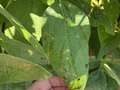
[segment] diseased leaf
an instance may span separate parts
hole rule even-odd
[[[120,64],[120,0],[0,0],[0,53],[7,53],[5,54],[0,54],[0,90],[25,90],[31,85],[33,80],[43,79],[47,79],[52,76],[47,70],[51,71],[55,75],[63,78],[70,89],[71,90],[118,90],[117,85],[120,85],[120,68],[119,70]],[[46,69],[42,68],[43,65]],[[91,31],[91,36],[89,35]],[[47,61],[50,60],[50,62]]]
[[[33,47],[38,49],[39,50],[42,55],[43,53],[44,58],[45,56],[47,60],[47,57],[42,47],[37,40],[32,34],[31,36],[31,32],[30,34],[27,29],[18,21],[14,18],[16,17],[13,17],[10,13],[6,11],[7,10],[3,8],[1,4],[0,6],[0,12],[4,17],[5,15],[5,19],[6,17],[17,29],[15,30],[18,30],[20,32],[21,31],[24,37]]]
[[[0,54],[0,84],[14,83],[26,81],[36,80],[41,79],[45,79],[50,77],[51,75],[49,72],[39,65],[38,64],[34,64],[26,60],[16,57],[15,57],[8,55],[4,54]]]
[[[12,39],[10,39],[5,36],[1,33],[0,34],[0,46],[2,46],[7,53],[15,56],[20,57],[35,63],[44,65],[49,63],[47,59],[43,56],[43,54],[38,51],[40,50],[38,50],[35,48],[34,48],[31,46],[27,44],[25,44],[19,41]]]
[[[65,79],[67,83],[69,82],[75,83],[71,81],[74,81],[75,81],[80,78],[81,79],[77,87],[78,88],[80,88],[80,90],[83,90],[86,84],[87,79],[88,75],[88,71],[89,67],[88,62],[89,57],[88,54],[88,43],[90,32],[90,27],[88,17],[76,7],[72,4],[65,1],[62,1],[61,3],[62,7],[61,5],[60,9],[58,4],[56,4],[53,6],[48,8],[46,12],[48,16],[47,22],[43,30],[43,35],[42,42],[45,49],[51,61],[50,61],[53,67],[54,71],[56,71],[57,75],[61,76]],[[49,12],[54,11],[51,13]],[[71,7],[68,7],[69,6]]]

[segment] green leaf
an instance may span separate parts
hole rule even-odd
[[[24,23],[26,22],[24,21],[28,21],[27,24],[30,23],[34,23],[31,25],[24,25],[30,28],[28,28],[29,32],[31,32],[34,37],[35,37],[39,42],[42,35],[41,34],[41,30],[46,21],[46,19],[47,18],[38,16],[35,14],[30,13],[32,14],[30,14],[32,21],[33,22],[29,22],[30,18],[29,20],[24,20],[23,24]],[[19,32],[18,32],[14,26],[9,26],[9,24],[12,25],[8,22],[4,24],[6,25],[6,27],[5,31],[5,35],[9,37],[9,38],[13,38],[26,43],[26,41],[24,39],[23,35]]]
[[[87,85],[85,89],[86,90],[117,90],[118,85],[116,84],[118,83],[114,82],[116,81],[106,75],[103,71],[97,70],[99,71],[96,71],[90,74]]]
[[[119,78],[120,76],[120,68],[119,70],[120,64],[120,54],[119,56],[120,52],[112,51],[114,52],[112,52],[110,57],[107,57],[103,60],[106,61],[106,63],[111,67],[109,68],[113,68],[112,69],[116,74],[116,76],[117,74]],[[118,50],[118,49],[117,48],[117,50]],[[115,54],[115,55],[114,56],[114,54]]]
[[[32,63],[26,60],[16,57],[10,56],[11,55],[0,54],[0,84],[14,83],[26,81],[36,80],[41,79],[45,79],[50,77],[51,75],[49,72],[39,65],[35,64]]]
[[[11,26],[11,27],[4,29],[4,35],[11,39],[14,39],[20,41],[24,43],[29,44],[27,41],[27,39],[26,41],[22,33],[20,33],[21,31],[20,32],[16,30],[15,26]],[[6,27],[6,22],[5,25]]]
[[[54,0],[47,0],[47,4],[50,5],[51,5],[56,1]]]
[[[107,33],[111,35],[115,35],[115,31],[114,33],[116,26],[117,20],[119,16],[119,11],[120,5],[119,0],[100,0],[103,1],[102,7],[104,8],[102,9],[100,9],[96,7],[95,6],[91,12],[90,17],[90,19],[91,25],[96,27],[101,28],[101,27],[104,28],[104,29]]]
[[[30,87],[32,84],[32,82],[21,82],[23,83],[18,83],[6,84],[0,85],[0,90],[27,90],[29,86]]]
[[[1,33],[0,34],[0,46],[2,46],[7,53],[15,56],[20,57],[33,62],[38,64],[42,64],[43,65],[48,64],[48,59],[47,61],[46,57],[44,57],[43,53],[40,53],[39,50],[38,50],[35,48],[34,48],[31,46],[27,44],[25,44],[19,41],[12,39],[10,39],[5,36]]]
[[[106,90],[107,88],[107,84],[106,77],[104,73],[102,71],[98,70],[99,71],[96,71],[90,74],[87,85],[85,90]]]
[[[119,8],[120,10],[120,5],[119,0],[113,0],[109,1],[105,0],[104,3],[104,10],[103,14],[106,15],[107,19],[108,17],[108,21],[106,21],[111,23],[107,25],[109,26],[106,26],[105,30],[106,28],[106,32],[110,33],[111,34],[112,34],[111,30],[112,31],[114,32],[116,27],[117,20],[119,16],[120,11]]]
[[[5,8],[6,6],[7,5],[9,1],[12,1],[10,0],[0,0],[0,4],[2,4]]]
[[[113,79],[109,77],[107,77],[107,89],[105,90],[118,90],[118,86],[114,79]]]
[[[111,61],[110,66],[115,72],[120,78],[120,68],[119,70],[120,64],[120,59],[113,59],[115,60]]]
[[[108,75],[116,81],[119,86],[120,86],[120,79],[113,69],[107,64],[105,63],[103,63],[103,68]]]
[[[105,39],[104,39],[100,42],[102,42],[101,45],[101,46],[97,59],[100,60],[104,57],[102,56],[104,56],[108,54],[112,51],[120,44],[119,39],[120,41],[120,33],[116,33],[116,35],[114,36],[109,36],[108,38],[108,35],[106,39],[105,37],[103,35],[103,39],[104,37]],[[101,36],[102,37],[102,33]]]
[[[0,12],[4,17],[5,15],[5,19],[6,17],[17,29],[15,30],[18,30],[20,32],[21,31],[24,37],[33,47],[38,49],[40,52],[41,54],[41,51],[46,58],[47,58],[47,57],[42,47],[39,43],[36,38],[35,39],[33,35],[30,34],[32,33],[29,33],[27,29],[17,20],[8,12],[7,13],[6,9],[3,8],[1,4],[0,6]]]
[[[98,32],[99,40],[102,47],[102,44],[106,43],[105,42],[106,39],[106,42],[109,37],[114,37],[110,35],[106,32],[105,33],[105,29],[102,27],[100,28],[98,28]]]
[[[113,58],[118,59],[120,60],[120,49],[118,45],[118,49],[117,47],[112,53]]]
[[[12,4],[9,5],[7,9],[9,13],[10,13],[15,17],[17,18],[20,23],[22,23],[22,24],[31,34],[35,36],[38,41],[40,40],[41,36],[41,30],[46,21],[46,18],[42,16],[44,12],[47,7],[48,6],[39,1],[43,1],[41,0],[15,0],[17,1],[13,1]],[[16,29],[14,28],[10,28],[12,27],[11,24],[12,23],[6,22],[6,28],[9,29],[9,28],[12,29]],[[15,34],[20,33],[16,31],[15,31]],[[19,40],[21,40],[21,37],[19,37]],[[12,31],[11,29],[10,31]],[[15,35],[13,36],[15,37]]]
[[[99,69],[100,63],[101,62],[97,60],[95,56],[90,56],[89,67],[89,73],[95,72],[93,71]]]
[[[90,26],[89,21],[87,16],[75,6],[72,4],[65,1],[61,1],[61,6],[60,8],[58,4],[56,4],[51,8],[49,7],[46,12],[48,16],[48,19],[46,24],[43,30],[43,34],[42,41],[44,47],[51,61],[50,61],[52,65],[54,70],[56,71],[57,75],[64,77],[67,83],[69,83],[73,81],[76,81],[76,79],[81,79],[79,83],[78,87],[81,87],[80,90],[83,90],[86,84],[87,79],[88,75],[88,71],[89,67],[88,63],[89,58],[88,53],[88,43],[90,32]],[[49,13],[52,11],[54,13]],[[68,7],[69,6],[71,7]]]
[[[85,86],[84,84],[86,84],[82,82],[87,82],[87,80],[88,76],[86,75],[82,75],[82,76],[77,79],[76,79],[71,82],[70,83],[69,88],[72,90],[80,90],[78,89],[83,90],[84,90]]]
[[[90,4],[90,0],[66,0],[68,1],[75,5],[80,9],[86,13],[87,14],[89,14],[90,9],[90,5],[88,4]]]
[[[7,8],[12,2],[12,0],[0,0],[0,4],[4,6],[3,7]],[[0,16],[0,31],[3,31],[4,26],[5,28],[5,23],[4,22],[5,20],[3,16],[1,14]]]

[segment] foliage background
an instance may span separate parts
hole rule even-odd
[[[24,90],[31,85],[33,80],[43,79],[47,79],[53,75],[57,75],[63,77],[68,85],[69,85],[71,89],[76,90],[117,90],[118,86],[120,86],[120,69],[119,71],[120,63],[120,0],[0,0],[0,44],[1,48],[0,61],[0,90]]]

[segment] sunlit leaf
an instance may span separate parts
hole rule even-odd
[[[17,1],[13,1],[12,4],[9,5],[7,9],[9,13],[10,13],[15,17],[17,18],[20,23],[22,23],[22,24],[31,34],[35,36],[35,38],[39,41],[41,37],[41,30],[46,20],[47,19],[42,16],[44,12],[47,7],[47,5],[46,5],[39,1],[42,1],[40,0],[15,0]],[[4,27],[8,30],[10,27],[9,33],[13,31],[13,29],[14,29],[16,28],[11,28],[12,27],[11,23],[5,21],[5,26],[7,27]],[[16,40],[16,35],[16,34],[20,33],[15,30],[15,35],[13,36]],[[20,37],[20,34],[18,38],[17,36],[17,40],[18,39],[22,41],[22,37],[21,39],[22,34]]]
[[[51,5],[56,1],[54,0],[47,0],[47,4],[50,5]]]

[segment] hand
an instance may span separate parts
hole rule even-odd
[[[65,84],[63,79],[62,79],[58,77],[53,77],[47,80],[41,80],[37,81],[29,88],[27,89],[30,90],[69,90]]]

